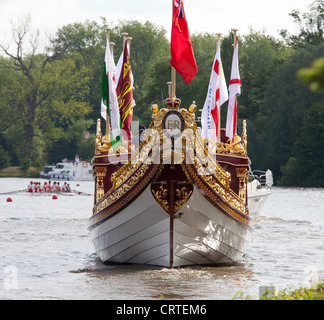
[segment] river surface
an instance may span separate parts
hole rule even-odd
[[[231,299],[239,293],[238,298],[259,299],[259,287],[273,285],[280,289],[288,287],[293,288],[311,283],[311,279],[324,278],[324,189],[274,188],[261,214],[253,218],[253,231],[246,255],[238,265],[223,267],[191,267],[172,269],[133,265],[115,266],[102,264],[94,252],[87,227],[93,204],[93,197],[82,195],[59,195],[55,201],[51,195],[33,195],[20,193],[2,194],[5,192],[26,189],[30,179],[12,178],[0,178],[0,299],[106,299],[113,300],[148,299],[159,300],[162,295],[164,299],[189,300],[226,300]],[[93,181],[69,182],[72,189],[93,194]],[[10,196],[13,202],[6,202]]]

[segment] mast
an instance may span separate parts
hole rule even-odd
[[[236,44],[237,46],[237,33],[238,29],[232,28],[232,31],[234,36],[233,51],[233,55],[234,55]],[[237,118],[236,121],[236,125],[234,129],[234,133],[233,140],[234,141],[235,136],[237,133]],[[235,101],[237,98],[237,96],[235,96]],[[236,112],[236,118],[237,116],[237,110]]]
[[[110,125],[110,117],[108,116],[108,112],[109,104],[107,100],[107,104],[106,109],[107,107],[106,114],[106,134],[108,138],[111,130]],[[107,43],[110,47],[110,33],[112,29],[110,28],[106,28],[105,31],[106,31]],[[108,89],[109,91],[109,88]]]
[[[217,102],[218,114],[219,118],[218,131],[217,133],[219,142],[221,142],[221,115],[220,102],[220,98]],[[216,50],[218,50],[218,45],[220,45],[221,35],[222,35],[221,33],[217,33],[216,44]],[[222,70],[219,70],[220,72],[218,79],[219,85],[219,92],[221,92],[221,87],[220,89],[221,83],[220,78]]]

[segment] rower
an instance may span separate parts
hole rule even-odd
[[[52,192],[52,190],[53,190],[51,185],[51,181],[48,182],[48,187],[47,188],[48,192]]]
[[[28,192],[33,192],[33,181],[30,181],[30,184],[28,186]]]

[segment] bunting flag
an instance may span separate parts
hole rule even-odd
[[[172,0],[173,4],[173,18],[172,22],[171,43],[171,59],[170,63],[183,78],[186,83],[190,83],[195,76],[198,72],[191,41],[189,31],[182,0]]]
[[[238,43],[236,42],[234,50],[233,58],[232,62],[231,77],[229,87],[229,97],[227,117],[226,130],[226,135],[233,143],[236,132],[237,124],[237,96],[241,94],[241,83],[239,71],[238,54]]]
[[[116,86],[115,75],[115,64],[110,49],[109,44],[107,38],[105,55],[101,89],[102,89],[101,112],[102,117],[106,120],[107,114],[110,118],[111,134],[111,144],[115,150],[122,142],[122,137],[120,123],[120,119],[118,102]]]
[[[126,135],[125,138],[129,140],[132,138],[131,129],[131,123],[133,115],[133,108],[134,104],[133,99],[133,84],[131,68],[130,59],[128,51],[128,46],[126,41],[125,44],[123,54],[123,62],[121,70],[117,87],[118,100],[119,104],[119,111],[121,120],[121,124],[122,128]]]
[[[202,113],[201,119],[202,129],[202,139],[208,139],[214,144],[216,143],[219,131],[220,121],[219,117],[220,111],[220,106],[228,100],[228,96],[227,87],[222,65],[220,51],[220,41],[218,41],[217,50],[213,64],[210,79],[208,90]]]

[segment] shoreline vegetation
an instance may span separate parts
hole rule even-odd
[[[310,288],[302,287],[295,289],[291,290],[286,288],[278,292],[278,294],[272,296],[266,292],[263,296],[260,297],[260,300],[324,300],[324,278],[318,281],[317,284]]]
[[[23,170],[21,167],[17,166],[10,166],[1,170],[0,171],[0,177],[2,178],[6,177],[29,178],[39,178],[41,170],[40,168],[33,167],[29,167],[26,171],[25,167]]]

